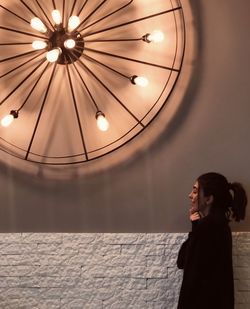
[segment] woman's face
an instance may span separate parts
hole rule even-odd
[[[191,193],[190,191],[189,197],[191,201],[192,210],[194,211],[198,211],[199,205],[198,206],[199,194],[199,185],[197,180],[193,186]]]
[[[199,188],[199,184],[198,181],[196,181],[191,192],[190,191],[189,197],[191,201],[191,212],[193,213],[198,211],[202,213],[202,212],[205,213],[209,207],[210,207],[213,202],[213,197],[212,195],[205,197],[202,188]]]

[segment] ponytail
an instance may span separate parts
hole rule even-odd
[[[231,205],[232,217],[235,221],[239,221],[245,219],[247,201],[247,197],[246,192],[243,187],[240,183],[235,182],[230,184],[229,185],[229,190],[233,192],[232,203]]]
[[[228,220],[232,219],[236,221],[244,220],[246,213],[247,197],[246,192],[241,184],[237,182],[229,183],[224,175],[213,172],[209,172],[198,177],[197,182],[198,180],[199,186],[199,190],[202,190],[205,197],[212,195],[213,197],[213,201],[211,211],[220,211],[224,212]]]

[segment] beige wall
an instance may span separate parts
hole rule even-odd
[[[0,167],[1,204],[0,209],[0,231],[22,231],[103,232],[182,232],[189,230],[189,223],[186,214],[188,207],[187,195],[196,177],[203,172],[218,171],[226,175],[230,181],[238,180],[244,184],[250,197],[250,175],[248,168],[250,153],[249,135],[250,129],[250,106],[249,101],[250,93],[249,80],[250,54],[249,31],[250,21],[249,16],[250,2],[246,0],[237,1],[233,0],[194,0],[190,2],[193,9],[194,22],[193,26],[197,32],[197,43],[196,56],[193,62],[187,56],[185,65],[192,68],[192,76],[182,104],[172,123],[155,141],[115,167],[104,169],[66,182],[48,181],[38,177],[29,177],[4,165]],[[234,230],[250,230],[250,210],[248,209],[247,220],[239,225],[234,226]],[[147,129],[143,134],[147,136]],[[151,126],[156,125],[157,120]]]

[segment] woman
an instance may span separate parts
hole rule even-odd
[[[182,245],[178,255],[177,267],[184,270],[183,278],[178,305],[178,309],[234,309],[234,289],[233,278],[232,255],[232,238],[229,223],[231,219],[238,221],[244,219],[247,202],[247,198],[246,193],[241,184],[237,183],[229,183],[225,177],[217,173],[206,173],[197,179],[189,196],[191,200],[190,219],[192,223],[192,232],[189,233],[188,238]]]

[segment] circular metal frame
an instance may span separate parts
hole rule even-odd
[[[61,2],[63,28],[57,29],[48,15],[47,11],[57,8],[58,4],[54,1],[47,4],[47,8],[43,7],[43,2],[32,1],[32,6],[24,1],[18,1],[25,9],[22,16],[16,11],[14,5],[6,6],[0,5],[1,14],[6,20],[10,17],[20,24],[29,24],[29,18],[36,15],[44,21],[53,35],[41,35],[32,29],[28,31],[12,26],[0,26],[1,49],[8,48],[11,56],[1,56],[0,63],[0,73],[1,87],[5,89],[0,96],[0,116],[9,109],[22,114],[15,121],[18,125],[12,129],[10,133],[6,135],[6,128],[0,130],[0,149],[13,156],[28,161],[49,165],[67,165],[87,162],[101,157],[121,147],[140,134],[151,122],[166,104],[175,86],[181,71],[185,49],[185,23],[181,1],[166,1],[166,7],[162,10],[141,16],[137,14],[128,20],[119,22],[117,16],[128,12],[139,11],[136,5],[136,1],[117,2],[111,11],[104,10],[107,0],[101,2],[88,9],[89,1],[80,2],[76,0],[69,2],[71,6],[66,7],[65,0]],[[54,104],[50,94],[59,92],[58,81],[63,76],[67,91],[75,121],[74,129],[67,130],[68,139],[75,141],[68,148],[64,147],[57,153],[56,143],[60,144],[61,140],[50,138],[53,134],[53,124],[46,139],[42,138],[49,116],[54,110],[53,122],[55,127],[63,112],[67,116],[67,108],[60,107],[56,109],[52,107],[46,107]],[[44,51],[30,50],[31,41],[27,42],[28,37],[48,40],[52,46],[60,46],[67,35],[65,30],[66,20],[70,15],[78,15],[83,20],[73,35],[79,47],[74,53],[65,49],[56,64],[51,64],[46,62]],[[145,23],[160,26],[165,17],[172,21],[168,28],[172,31],[171,36],[175,42],[171,44],[171,51],[165,53],[158,45],[161,55],[160,59],[168,59],[161,62],[157,61],[158,56],[155,48],[145,39],[149,32],[142,33],[138,36],[131,37],[132,29],[136,34],[141,31]],[[143,111],[133,107],[134,101],[140,106],[143,96],[135,88],[134,82],[135,72],[130,72],[132,66],[138,71],[145,69],[148,73],[152,69],[152,75],[157,76],[158,72],[163,72],[164,80],[154,93],[153,100],[147,101],[147,94],[143,97],[147,103],[147,108],[143,107]],[[102,132],[87,129],[86,119],[95,119],[96,112],[102,111],[107,117],[112,114],[112,106],[116,110],[115,113],[120,115],[115,124],[104,136]],[[26,131],[21,135],[15,134],[15,129],[20,131],[22,118],[25,113],[22,126],[27,125],[27,120],[32,118],[28,138],[23,137]],[[124,87],[115,87],[117,78],[124,81]],[[154,53],[151,62],[143,55]],[[20,45],[23,51],[15,53]],[[18,103],[14,98],[22,96]],[[126,93],[132,92],[129,100]],[[36,105],[33,98],[37,98]],[[99,103],[102,97],[104,102]],[[112,138],[108,138],[109,133]]]

